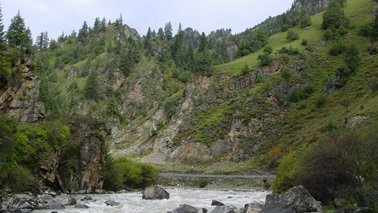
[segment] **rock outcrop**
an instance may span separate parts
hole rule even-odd
[[[102,189],[102,185],[104,180],[104,176],[102,168],[105,162],[105,158],[107,151],[105,141],[105,134],[110,134],[105,124],[93,118],[83,117],[79,117],[73,120],[71,129],[77,130],[73,132],[73,136],[76,140],[81,142],[80,147],[80,152],[78,152],[77,158],[78,164],[79,162],[78,169],[69,178],[71,181],[71,187],[69,190],[72,192],[87,193],[91,193],[98,192]]]
[[[46,113],[45,108],[43,103],[39,101],[39,94],[40,82],[37,76],[33,73],[31,65],[20,65],[16,74],[12,78],[7,81],[0,81],[0,92],[0,112],[4,114],[21,122],[27,122],[32,123],[37,121],[43,119]]]
[[[310,14],[311,15],[315,15],[313,14],[319,13],[327,9],[328,8],[331,1],[332,0],[295,0],[295,1],[292,6],[292,10],[299,11],[305,11],[305,12]]]
[[[71,120],[71,140],[77,141],[78,147],[70,153],[66,153],[64,154],[59,151],[57,151],[50,161],[42,163],[44,164],[39,167],[39,174],[46,185],[58,191],[76,193],[96,193],[101,192],[104,179],[103,171],[103,167],[105,163],[105,158],[107,151],[105,143],[105,135],[109,133],[104,123],[93,118],[78,116]],[[69,159],[71,163],[75,163],[75,168],[68,172],[62,169],[66,164],[65,160]],[[68,189],[63,186],[63,182],[70,183]],[[66,156],[68,154],[71,156]]]
[[[322,213],[322,207],[320,202],[315,200],[307,190],[303,186],[300,186],[292,188],[282,195],[273,194],[267,195],[265,204],[262,209],[262,213],[305,213],[309,212],[316,213]]]
[[[154,200],[169,199],[169,193],[167,191],[162,188],[158,186],[151,186],[144,189],[142,198],[148,200]]]

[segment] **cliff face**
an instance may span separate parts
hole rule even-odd
[[[69,150],[67,147],[59,145],[49,158],[39,163],[39,168],[35,168],[35,170],[46,185],[61,191],[78,192],[87,193],[102,189],[103,178],[103,167],[107,150],[105,144],[106,129],[104,124],[94,119],[82,116],[71,118],[70,129],[72,133],[69,140],[73,142]],[[32,65],[24,64],[20,64],[17,69],[14,66],[15,75],[8,80],[0,79],[0,113],[17,121],[23,125],[44,121],[46,113],[44,105],[39,100],[40,81],[37,75],[33,71]]]
[[[282,83],[274,86],[261,94],[248,92],[263,78],[279,75],[285,68],[292,67],[292,72],[296,75],[301,75],[303,65],[276,60],[271,67],[262,67],[253,72],[240,77],[201,77],[186,86],[177,107],[177,111],[171,119],[167,119],[164,109],[158,109],[152,117],[133,129],[126,129],[113,135],[112,143],[121,145],[128,141],[129,148],[114,150],[115,154],[133,154],[142,155],[142,161],[156,163],[173,162],[177,163],[204,162],[214,160],[240,162],[258,154],[264,141],[268,140],[277,131],[269,126],[287,113],[279,100],[288,95],[297,85],[293,83]],[[158,123],[165,123],[164,128],[155,135],[150,133],[156,131]]]
[[[71,186],[70,191],[73,192],[87,193],[96,192],[96,190],[101,190],[104,179],[104,177],[102,169],[105,163],[105,157],[107,152],[105,142],[105,135],[107,131],[105,124],[94,119],[88,118],[76,118],[71,125],[71,127],[74,131],[72,137],[76,140],[80,142],[80,146],[79,150],[76,155],[78,166],[74,173],[66,177],[71,182]]]
[[[94,119],[81,116],[79,116],[72,119],[70,126],[72,134],[69,140],[71,141],[71,145],[67,145],[60,150],[57,150],[48,162],[44,162],[40,165],[39,174],[42,178],[45,184],[59,191],[75,193],[92,193],[97,192],[102,189],[104,178],[103,169],[107,152],[105,143],[106,127],[103,123]]]
[[[331,1],[329,0],[295,0],[292,6],[292,10],[299,11],[304,11],[309,14],[312,15],[326,10],[328,7]]]
[[[38,78],[32,71],[31,66],[21,65],[18,72],[18,76],[12,78],[7,82],[2,82],[3,84],[0,88],[0,112],[6,114],[11,117],[21,122],[27,122],[31,123],[35,122],[44,118],[46,112],[43,103],[38,101],[39,96],[39,92],[40,82]]]

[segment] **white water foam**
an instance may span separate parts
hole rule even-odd
[[[66,207],[66,209],[56,211],[60,213],[98,213],[102,212],[117,213],[165,213],[178,207],[182,204],[187,204],[199,208],[205,208],[210,211],[215,207],[210,206],[213,199],[222,202],[227,205],[233,205],[240,209],[246,204],[255,202],[264,203],[266,195],[270,193],[266,191],[223,191],[194,189],[172,188],[167,188],[167,190],[170,194],[170,199],[166,200],[143,200],[141,192],[124,193],[116,194],[90,195],[93,199],[93,201],[81,201],[79,200],[85,196],[83,195],[72,196],[77,199],[78,203],[88,205],[89,209],[75,209],[72,207]],[[106,206],[105,201],[113,200],[122,204],[114,207]],[[33,212],[40,213],[49,213],[54,210],[39,210]]]

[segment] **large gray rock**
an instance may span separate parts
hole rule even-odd
[[[217,206],[215,209],[210,212],[211,213],[236,213],[237,209],[235,207],[225,206]]]
[[[169,199],[169,193],[165,190],[162,188],[158,186],[149,186],[151,187],[147,187],[143,192],[143,194],[142,198],[145,199],[150,200]]]
[[[245,206],[243,210],[243,211],[240,212],[244,213],[258,213],[260,212],[263,205],[263,204],[255,202],[256,203],[245,204]]]
[[[87,209],[90,207],[84,204],[77,204],[73,207],[79,209]]]
[[[177,208],[170,212],[168,213],[205,213],[208,211],[205,209],[199,209],[195,207],[185,204],[181,205],[179,205],[181,206]]]
[[[56,202],[59,203],[60,203],[65,206],[69,205],[73,205],[77,204],[77,203],[76,199],[73,198],[69,195],[65,194],[61,194],[52,199]]]
[[[58,209],[56,210],[61,209],[65,209],[64,205],[58,202],[54,201],[50,201],[47,205],[47,209]]]
[[[17,195],[13,195],[10,197],[5,198],[1,204],[1,207],[0,212],[31,212],[32,210],[41,208],[41,203],[39,199],[31,195],[25,194],[15,194]]]
[[[221,202],[216,200],[212,200],[211,206],[226,206]]]
[[[292,188],[282,195],[273,194],[267,195],[265,204],[262,209],[262,213],[305,213],[310,212],[314,213],[318,212],[319,213],[323,212],[322,207],[320,202],[315,200],[303,186],[299,186]]]
[[[119,206],[120,204],[121,203],[111,200],[107,200],[109,201],[105,201],[105,204],[108,206]]]

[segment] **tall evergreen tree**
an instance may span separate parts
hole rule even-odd
[[[169,21],[165,26],[164,31],[165,35],[167,39],[167,40],[171,40],[173,38],[172,27],[171,23]]]
[[[6,46],[6,41],[4,27],[3,21],[2,8],[0,3],[0,51],[4,51]]]
[[[97,74],[95,71],[91,71],[89,74],[89,75],[86,82],[84,93],[85,98],[93,100],[97,100],[99,95],[98,90],[99,87],[98,83]]]
[[[48,48],[49,44],[49,42],[48,33],[46,32],[40,32],[42,33],[38,36],[37,36],[35,44],[37,51],[40,51]]]
[[[183,65],[183,47],[183,36],[184,36],[181,25],[180,23],[179,26],[178,31],[174,39],[174,42],[172,46],[171,47],[171,51],[172,57],[176,62],[176,64],[181,65],[179,66]],[[180,57],[181,55],[182,57]]]
[[[153,55],[152,39],[152,32],[150,27],[149,27],[146,35],[144,39],[144,47],[146,51],[147,54],[151,56]]]
[[[101,20],[100,27],[101,31],[104,32],[105,32],[107,25],[106,18],[105,17]]]
[[[206,36],[204,32],[202,32],[200,39],[199,52],[203,52],[207,50],[208,48],[208,41]]]
[[[43,47],[43,44],[44,32],[41,32],[41,34],[37,36],[35,44],[37,51],[41,51]]]
[[[96,33],[98,33],[101,29],[101,25],[100,18],[96,17],[95,20],[93,28],[93,32]]]
[[[82,28],[79,30],[78,37],[79,42],[84,43],[89,34],[89,29],[88,25],[86,21],[84,21]]]
[[[43,36],[43,44],[42,45],[43,49],[47,49],[49,46],[50,41],[48,37],[48,33],[46,30]]]
[[[25,25],[24,20],[21,16],[19,12],[11,21],[10,25],[6,34],[6,38],[8,39],[8,44],[12,47],[19,49],[23,54],[30,55],[32,52],[32,43],[31,33],[30,29],[27,29]]]
[[[160,41],[164,40],[164,32],[163,28],[159,28],[158,30],[158,34],[157,32],[159,40],[162,40]]]

